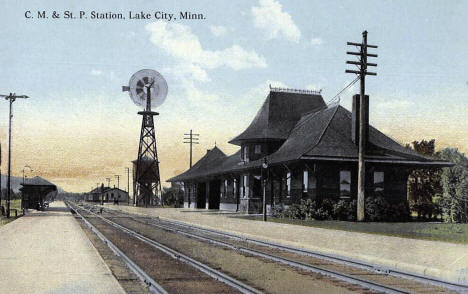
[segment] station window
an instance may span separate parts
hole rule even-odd
[[[245,162],[249,162],[248,146],[244,146],[243,149],[243,161]]]
[[[307,192],[308,190],[308,182],[309,178],[308,175],[308,171],[306,170],[304,170],[303,175],[303,192]]]
[[[291,174],[289,171],[286,175],[286,179],[287,193],[287,197],[290,197],[291,193]]]
[[[374,186],[375,192],[380,192],[384,191],[384,172],[380,171],[376,171],[375,173],[374,171]]]
[[[255,154],[261,154],[261,145],[255,145]]]
[[[351,172],[346,170],[342,170],[344,171],[340,171],[340,199],[350,199],[351,195]]]

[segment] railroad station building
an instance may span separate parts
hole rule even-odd
[[[359,123],[359,95],[354,95],[352,112],[339,105],[326,105],[319,91],[298,90],[271,88],[262,106],[251,123],[244,131],[228,142],[240,146],[240,150],[229,156],[216,147],[210,150],[188,170],[167,181],[182,183],[184,188],[184,207],[191,208],[219,209],[249,213],[262,213],[264,185],[268,212],[272,206],[281,205],[286,206],[304,199],[311,199],[320,202],[327,198],[335,200],[351,200],[357,197]],[[444,167],[448,162],[439,161],[420,155],[413,150],[404,147],[369,124],[367,115],[364,122],[367,145],[365,160],[366,164],[366,195],[379,194],[383,196],[391,203],[407,202],[407,184],[408,176],[413,169]],[[364,101],[368,110],[368,96]]]
[[[115,188],[110,188],[106,190],[103,192],[104,202],[113,202],[117,200],[119,202],[127,203],[129,200],[129,196],[127,192],[118,188],[114,187]]]
[[[86,193],[85,192],[84,199],[85,201],[94,202],[101,202],[101,200],[104,202],[114,202],[117,198],[118,202],[120,202],[127,203],[129,199],[129,196],[127,192],[118,188],[114,187],[113,188],[109,187],[97,187]]]
[[[23,186],[20,189],[22,196],[22,208],[27,209],[42,209],[45,201],[52,201],[55,197],[57,193],[57,187],[50,182],[38,176],[30,179],[26,179],[21,185]]]

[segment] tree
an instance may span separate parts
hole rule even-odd
[[[437,216],[439,213],[438,205],[434,201],[434,197],[442,193],[442,189],[440,183],[440,177],[441,169],[416,169],[409,175],[408,188],[408,198],[411,208],[418,213],[418,218],[424,217],[429,218]],[[411,142],[415,151],[424,156],[434,157],[438,157],[439,153],[435,151],[435,140],[433,139],[428,141],[424,140]]]
[[[183,206],[183,193],[180,192],[178,188],[170,187],[163,187],[162,196],[162,202],[163,206],[170,206],[179,207]]]
[[[455,165],[451,167],[443,168],[441,175],[441,183],[443,191],[440,203],[441,203],[442,211],[444,220],[448,222],[459,222],[468,223],[468,159],[464,154],[459,152],[456,148],[446,148],[440,152],[440,157],[455,164]]]

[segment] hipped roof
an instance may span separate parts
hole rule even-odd
[[[267,157],[269,164],[274,165],[304,159],[318,160],[351,161],[358,161],[358,148],[351,138],[352,113],[339,105],[303,115],[290,132],[286,140],[277,151]],[[366,161],[392,164],[397,163],[413,166],[437,167],[450,166],[450,163],[423,156],[411,149],[402,146],[394,140],[369,125],[369,139],[366,152]],[[262,163],[262,159],[245,163],[241,159],[239,150],[234,155],[227,156],[216,147],[197,162],[192,168],[181,174],[168,180],[170,182],[195,180],[204,177],[240,171],[260,167]]]
[[[317,112],[305,115],[294,128],[285,142],[276,152],[271,155],[270,162],[276,163],[304,158],[326,158],[357,159],[358,155],[358,150],[357,145],[351,139],[352,113],[340,105],[338,105]],[[429,162],[433,160],[432,158],[424,157],[413,150],[402,146],[391,138],[385,135],[372,126],[369,126],[369,140],[367,144],[366,155],[366,159],[394,160],[417,161]]]
[[[35,176],[37,177],[26,179],[22,185],[23,186],[48,186],[55,187],[57,186],[48,181],[38,176]]]
[[[244,141],[275,140],[284,140],[288,137],[289,133],[303,114],[316,111],[327,107],[321,95],[308,93],[307,94],[301,93],[282,92],[270,91],[265,101],[253,120],[246,130],[229,142],[233,144],[240,145]]]

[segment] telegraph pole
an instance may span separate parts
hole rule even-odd
[[[1,183],[2,185],[1,169],[2,158],[1,145],[1,141],[0,144],[0,210],[2,206],[1,199],[2,201],[2,190]]]
[[[119,180],[120,182],[120,175],[115,175],[116,179],[117,177],[118,187],[116,188],[120,189],[119,182],[120,184]]]
[[[192,145],[195,144],[199,144],[199,134],[194,134],[192,131],[192,129],[190,129],[190,133],[188,134],[184,134],[184,140],[186,140],[182,143],[185,143],[190,144],[190,159],[189,166],[191,169],[192,165],[192,157],[193,159],[192,152]],[[191,197],[189,193],[188,195],[188,205],[189,209],[191,205]]]
[[[358,185],[357,208],[357,221],[365,221],[365,163],[364,156],[365,158],[367,132],[365,124],[365,119],[368,114],[366,113],[365,100],[365,75],[376,75],[376,72],[367,72],[367,66],[377,66],[377,64],[367,62],[367,57],[377,57],[377,54],[373,54],[367,53],[367,48],[378,48],[376,45],[367,45],[367,30],[362,33],[363,38],[361,43],[347,42],[347,45],[355,46],[360,48],[360,52],[352,52],[348,51],[347,54],[359,56],[360,61],[348,61],[345,63],[349,64],[356,65],[359,70],[345,70],[346,73],[358,74],[360,78],[359,126],[358,164]]]
[[[184,140],[187,140],[182,143],[185,143],[190,144],[190,162],[189,166],[191,169],[192,165],[192,145],[195,144],[199,144],[198,142],[199,138],[199,134],[196,134],[192,132],[192,130],[191,129],[189,134],[184,134]]]
[[[110,181],[111,179],[110,178],[106,178],[108,188],[109,187],[110,189]]]
[[[8,95],[0,95],[0,97],[5,97],[6,100],[9,100],[9,133],[8,160],[8,168],[7,189],[7,198],[6,202],[7,206],[7,218],[11,217],[10,216],[10,203],[11,177],[11,136],[12,116],[13,118],[12,111],[12,105],[14,101],[18,98],[22,98],[24,99],[29,98],[28,96],[24,95],[16,95],[15,93],[11,93]]]
[[[128,202],[127,200],[129,206],[129,194],[130,196],[129,191],[129,169],[130,171],[129,167],[124,168],[127,170],[127,188],[128,198],[127,196]]]

